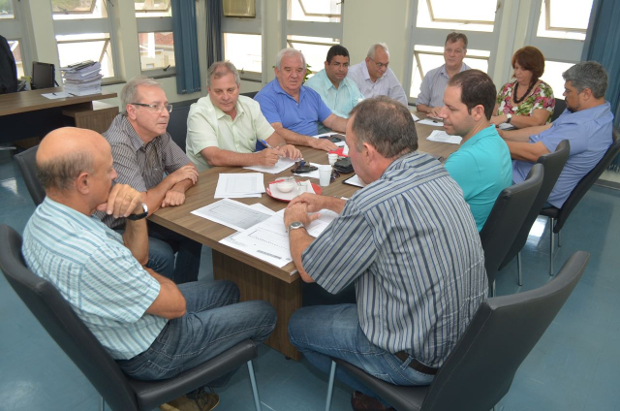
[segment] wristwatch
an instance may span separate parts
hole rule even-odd
[[[140,220],[148,216],[148,208],[146,204],[142,202],[142,206],[143,212],[139,214],[132,214],[127,217],[128,220],[135,221]]]
[[[302,222],[296,221],[290,224],[288,228],[288,232],[291,232],[289,231],[299,229],[301,228],[305,228],[305,226]]]
[[[512,114],[506,114],[507,119],[506,122],[506,123],[510,124],[511,122],[511,120],[513,116]]]

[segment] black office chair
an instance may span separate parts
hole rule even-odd
[[[566,107],[566,103],[564,99],[561,99],[555,98],[555,105],[553,114],[551,115],[551,119],[552,123],[554,121],[565,111]]]
[[[331,367],[326,411],[330,409],[332,386],[337,365],[344,369],[399,411],[411,410],[420,411],[486,410],[493,408],[509,390],[516,371],[536,344],[565,302],[581,277],[589,260],[589,253],[578,251],[568,260],[556,278],[538,289],[511,295],[491,298],[483,302],[463,335],[429,386],[414,387],[396,386],[375,378],[358,368],[336,358]]]
[[[552,277],[554,273],[553,261],[555,248],[554,242],[556,233],[558,237],[558,247],[560,247],[560,231],[575,207],[590,188],[607,168],[611,162],[620,152],[620,132],[614,128],[613,133],[613,139],[612,143],[603,157],[595,167],[579,181],[561,208],[551,207],[542,209],[540,215],[547,216],[550,220],[550,256],[549,273]]]
[[[36,154],[39,146],[37,145],[15,155],[14,157],[17,163],[25,183],[27,189],[33,201],[37,206],[42,203],[45,197],[45,191],[38,179],[36,173]]]
[[[539,157],[538,164],[542,164],[544,168],[544,173],[543,182],[540,190],[511,247],[499,268],[500,271],[517,255],[518,285],[522,287],[522,276],[521,251],[527,241],[531,229],[539,214],[546,202],[562,171],[570,153],[570,144],[568,140],[563,140],[556,148],[554,152]]]
[[[489,285],[491,289],[491,295],[495,296],[495,279],[500,266],[516,237],[539,192],[543,182],[544,170],[543,165],[534,165],[523,182],[509,186],[500,193],[480,233],[481,241],[485,256],[485,264]]]
[[[203,386],[247,362],[257,411],[261,410],[252,362],[257,356],[257,348],[251,340],[245,340],[219,355],[204,363],[169,379],[157,381],[139,381],[127,377],[52,284],[34,274],[26,267],[21,254],[22,239],[18,233],[7,225],[0,225],[0,268],[15,291],[56,342],[80,369],[102,396],[102,410],[106,402],[114,411],[127,411],[150,410]]]

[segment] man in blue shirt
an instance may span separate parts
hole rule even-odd
[[[310,137],[318,134],[318,123],[320,122],[330,129],[344,133],[347,120],[332,113],[316,91],[302,85],[306,72],[306,63],[303,54],[298,50],[286,48],[280,51],[276,58],[275,74],[277,78],[270,82],[255,96],[255,100],[259,102],[263,114],[276,132],[290,144],[297,145],[304,145],[323,150],[336,150],[336,145],[329,140]]]
[[[607,72],[599,63],[591,61],[576,64],[563,73],[565,84],[565,96],[567,108],[560,117],[550,124],[511,131],[502,131],[502,137],[506,140],[513,160],[513,182],[520,182],[524,180],[532,167],[539,157],[554,151],[561,141],[566,140],[570,141],[570,155],[547,201],[547,203],[560,209],[576,185],[586,174],[596,166],[612,143],[613,115],[610,110],[610,105],[604,97],[608,82]]]
[[[496,89],[490,77],[480,70],[467,70],[454,75],[447,84],[443,99],[444,105],[438,114],[444,119],[444,126],[448,134],[462,136],[462,141],[459,150],[452,154],[445,163],[445,168],[461,187],[465,198],[470,207],[479,231],[482,229],[501,191],[512,184],[512,167],[508,148],[490,121],[495,104]]]
[[[326,105],[331,109],[334,114],[344,118],[348,118],[350,112],[364,97],[357,86],[354,81],[347,77],[350,59],[348,50],[344,47],[340,45],[334,45],[329,49],[325,63],[324,62],[325,69],[318,72],[305,83],[306,86],[311,88],[319,93]]]

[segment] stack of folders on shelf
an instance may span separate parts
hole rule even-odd
[[[64,90],[71,94],[80,96],[101,93],[101,80],[104,76],[100,73],[101,69],[101,63],[89,60],[61,68],[64,80]]]

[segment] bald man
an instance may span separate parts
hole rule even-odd
[[[42,141],[36,157],[37,173],[47,196],[30,219],[24,232],[23,254],[29,268],[37,275],[51,282],[125,373],[135,379],[148,380],[166,379],[214,357],[240,341],[250,338],[258,344],[267,338],[275,326],[276,316],[272,307],[265,301],[253,301],[238,303],[239,291],[233,283],[224,281],[186,283],[179,286],[145,266],[148,260],[148,237],[143,195],[127,184],[112,184],[117,175],[113,165],[110,145],[101,135],[93,131],[74,128],[61,128],[50,133]],[[126,217],[126,228],[122,237],[91,214],[102,211],[117,218]],[[218,395],[201,391],[191,395],[195,400],[207,405],[202,408],[211,410],[219,401]],[[227,377],[218,382],[227,383]]]

